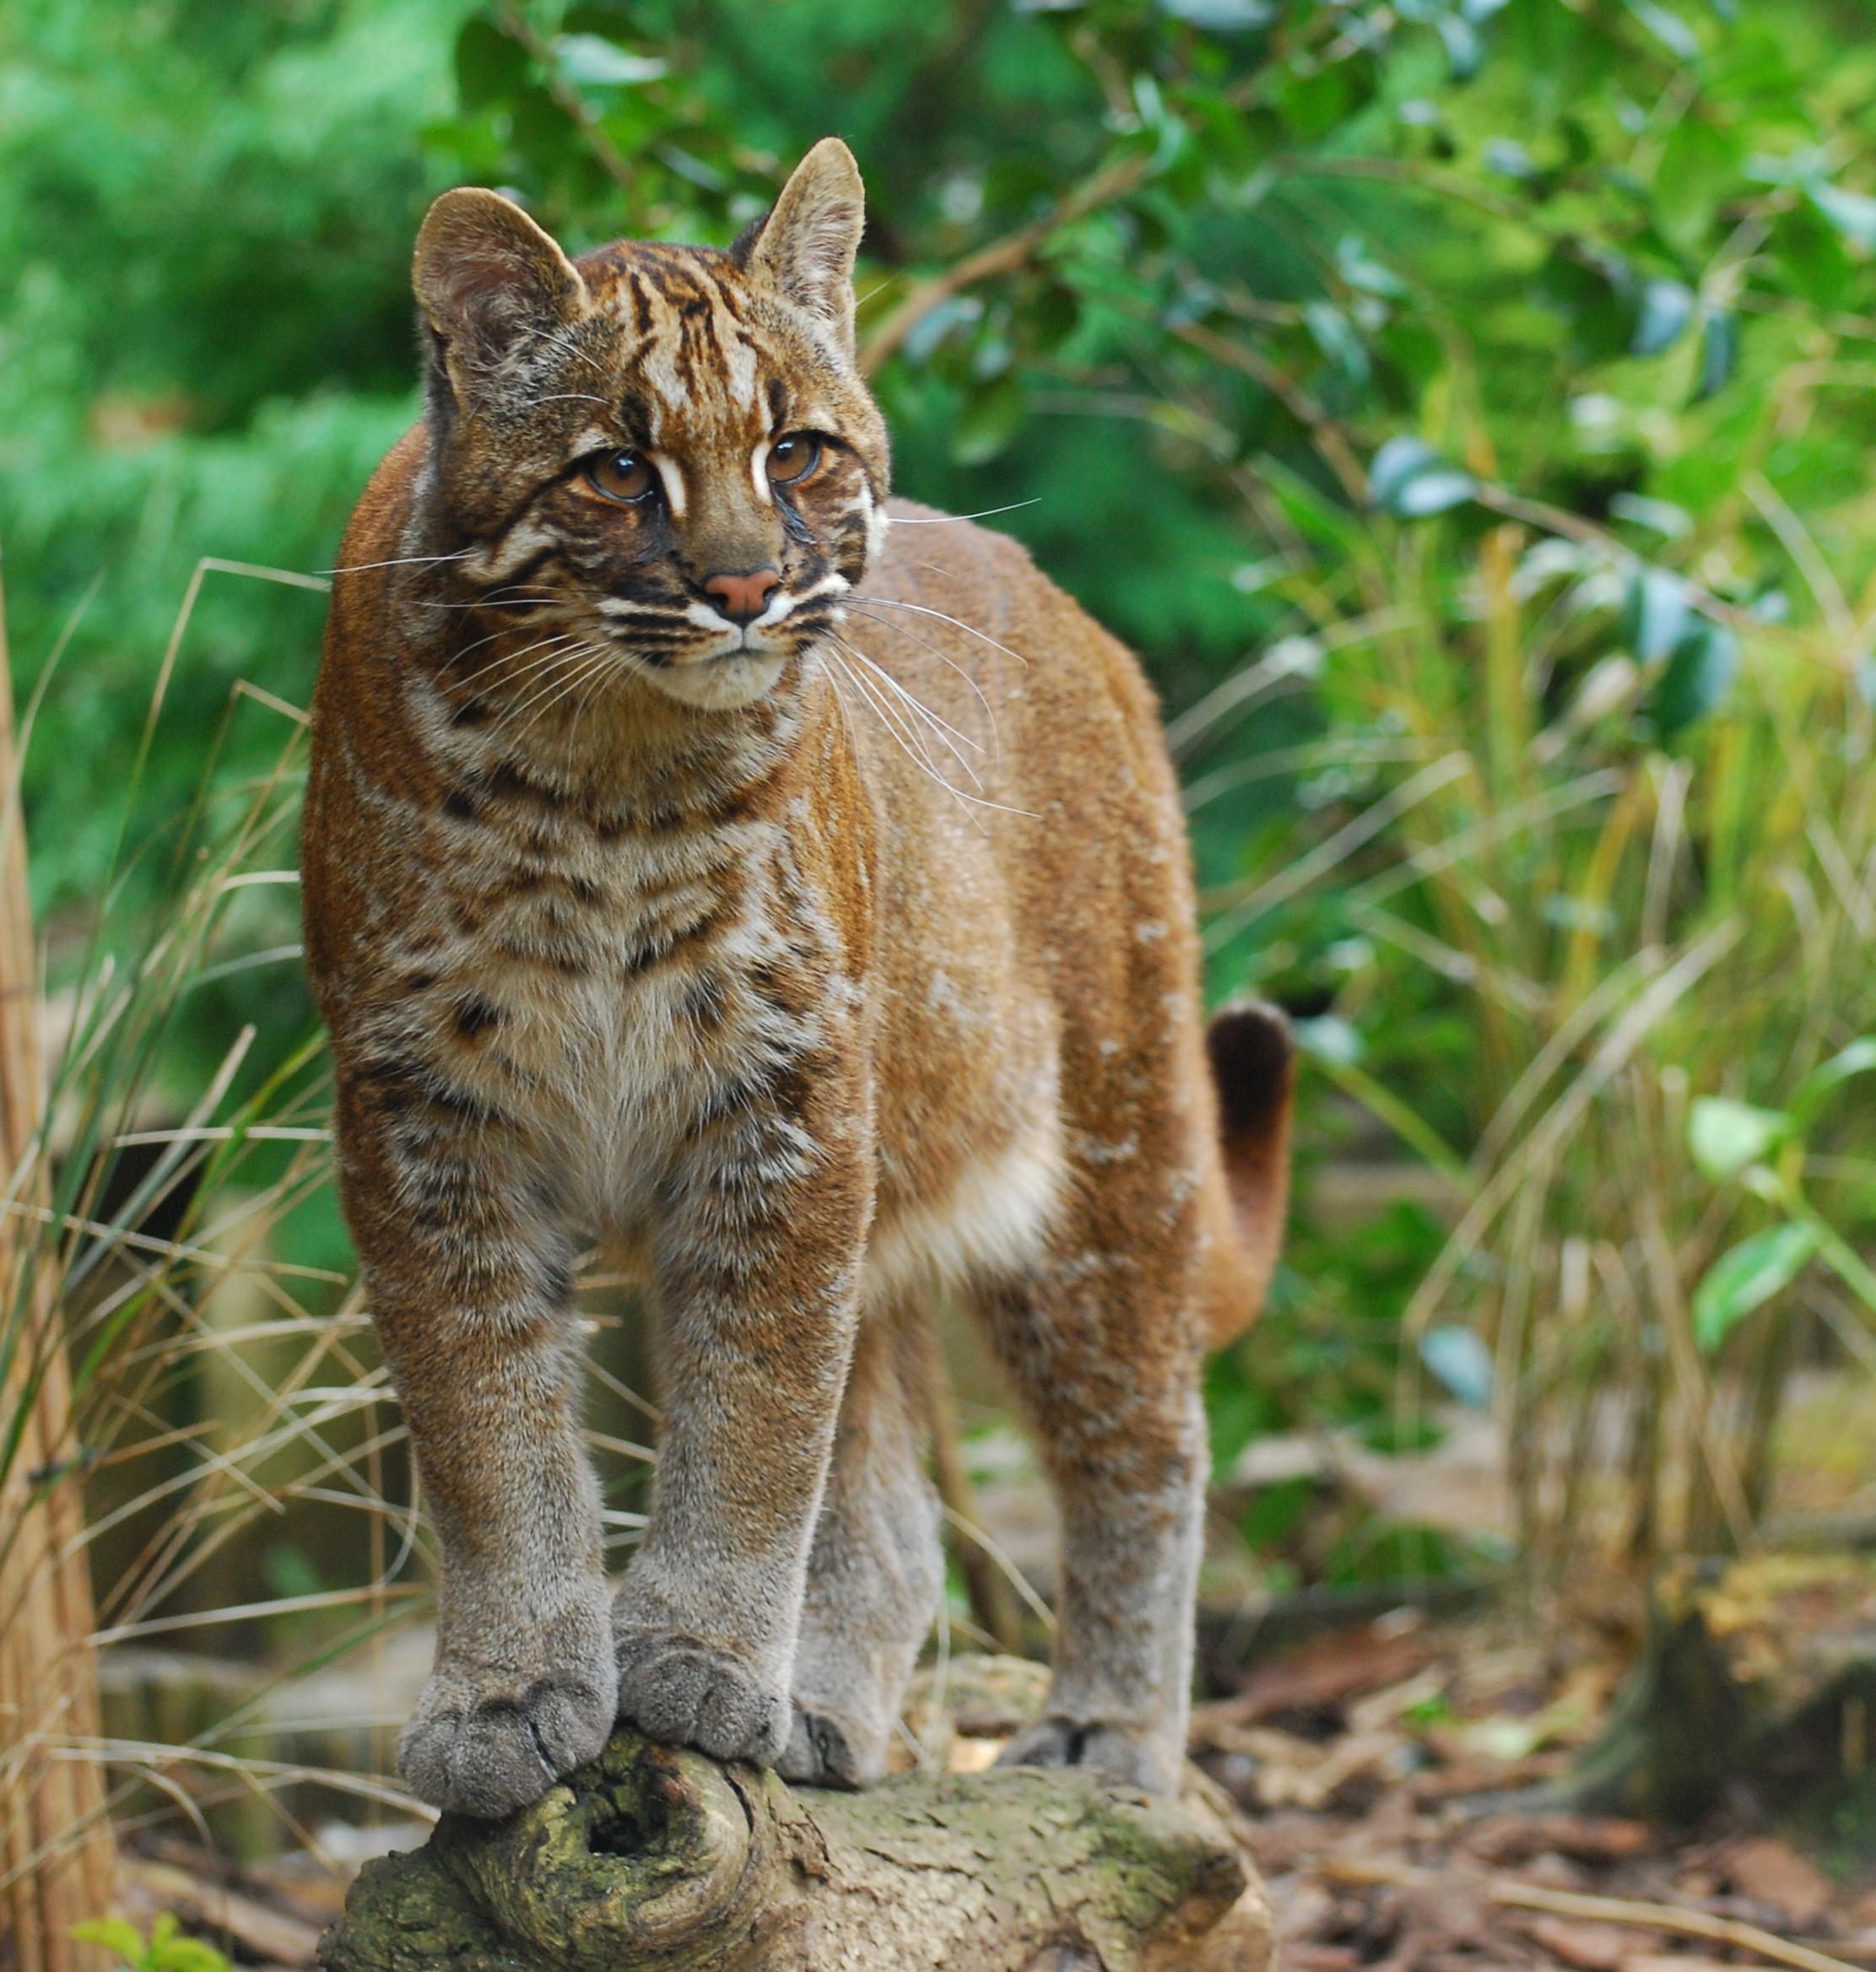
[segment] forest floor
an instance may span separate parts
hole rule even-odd
[[[1199,1707],[1192,1738],[1194,1756],[1240,1804],[1239,1834],[1262,1871],[1273,1906],[1284,1972],[1483,1972],[1496,1965],[1564,1969],[1564,1972],[1700,1972],[1704,1964],[1765,1964],[1773,1953],[1741,1944],[1744,1926],[1843,1962],[1876,1964],[1876,1858],[1852,1802],[1819,1827],[1776,1826],[1743,1791],[1704,1825],[1679,1830],[1549,1808],[1544,1793],[1603,1726],[1615,1677],[1599,1663],[1546,1678],[1537,1645],[1506,1635],[1498,1618],[1431,1626],[1407,1611],[1314,1641],[1254,1667],[1237,1695]]]
[[[1488,1972],[1501,1965],[1589,1972],[1701,1972],[1706,1965],[1765,1964],[1774,1953],[1738,1942],[1757,1931],[1841,1963],[1876,1966],[1876,1859],[1854,1815],[1808,1831],[1773,1826],[1744,1794],[1704,1826],[1679,1831],[1545,1808],[1539,1789],[1557,1779],[1603,1724],[1615,1674],[1600,1663],[1547,1676],[1541,1651],[1490,1614],[1439,1624],[1405,1609],[1318,1636],[1252,1665],[1235,1694],[1198,1707],[1191,1740],[1194,1758],[1238,1806],[1237,1833],[1264,1875],[1276,1919],[1282,1972]],[[319,1931],[337,1915],[360,1856],[298,1854],[245,1867],[172,1835],[145,1835],[126,1860],[127,1912],[147,1921],[165,1909],[244,1965],[311,1966]],[[968,1704],[957,1708],[954,1736],[933,1751],[954,1771],[979,1770],[993,1759],[1016,1714]],[[419,1840],[424,1829],[411,1823],[380,1832],[377,1846]],[[1801,1952],[1786,1961],[1829,1970]]]

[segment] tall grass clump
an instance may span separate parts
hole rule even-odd
[[[38,1680],[0,1711],[0,1792],[12,1809],[0,1903],[14,1915],[14,1964],[49,1968],[83,1963],[62,1923],[29,1924],[24,1912],[96,1918],[110,1886],[94,1869],[78,1897],[43,1895],[72,1856],[98,1848],[107,1814],[125,1831],[150,1815],[178,1814],[203,1830],[230,1802],[257,1804],[301,1840],[288,1797],[306,1773],[257,1751],[252,1719],[265,1688],[178,1744],[106,1735],[95,1684],[100,1653],[209,1634],[295,1634],[273,1668],[282,1678],[369,1644],[409,1605],[419,1539],[399,1455],[403,1432],[347,1272],[302,1256],[330,1180],[323,1056],[298,992],[265,987],[298,963],[295,841],[305,716],[260,689],[237,688],[224,722],[265,719],[281,737],[271,770],[256,777],[208,775],[186,812],[150,819],[128,788],[113,883],[89,927],[68,927],[46,1025],[57,1032],[43,1099],[21,1117],[3,1195],[0,1397],[0,1664],[31,1667]],[[362,1521],[367,1565],[346,1585],[282,1594],[225,1562],[251,1532],[309,1501]],[[292,1025],[250,1022],[218,1035],[219,992],[260,981]],[[320,1775],[325,1786],[412,1811],[400,1789],[364,1775]],[[30,964],[8,985],[37,1021],[39,982]],[[38,1091],[9,1056],[8,1105]],[[144,756],[161,740],[162,682],[146,723]],[[184,608],[161,677],[167,682],[187,623]]]
[[[1451,1180],[1451,1229],[1402,1315],[1398,1402],[1410,1414],[1441,1386],[1492,1406],[1506,1443],[1522,1569],[1543,1605],[1631,1621],[1658,1559],[1750,1547],[1767,1497],[1770,1449],[1798,1321],[1813,1310],[1857,1361],[1871,1363],[1876,1286],[1855,1245],[1876,1223],[1865,1072],[1876,1063],[1876,802],[1868,639],[1798,521],[1778,516],[1814,594],[1797,598],[1810,628],[1786,629],[1787,597],[1773,581],[1725,578],[1745,557],[1738,516],[1693,539],[1691,519],[1657,501],[1630,505],[1669,538],[1536,506],[1400,439],[1372,462],[1372,519],[1357,518],[1280,471],[1268,484],[1297,544],[1288,588],[1337,741],[1314,775],[1322,822],[1298,856],[1213,895],[1210,939],[1225,974],[1295,973],[1299,942],[1312,948],[1333,1009],[1302,1029],[1317,1072]]]

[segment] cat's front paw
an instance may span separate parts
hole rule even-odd
[[[997,1756],[997,1766],[1073,1766],[1091,1770],[1105,1780],[1161,1795],[1176,1794],[1183,1764],[1178,1749],[1162,1743],[1165,1735],[1154,1735],[1135,1725],[1079,1721],[1057,1715],[1046,1715],[1017,1734]]]
[[[559,1666],[538,1678],[440,1657],[399,1742],[398,1769],[415,1793],[439,1808],[483,1818],[496,1818],[539,1798],[561,1777],[597,1755],[608,1741],[617,1709],[610,1652],[590,1662]]]
[[[765,1680],[748,1662],[694,1639],[668,1632],[621,1630],[617,1639],[618,1713],[660,1743],[694,1747],[719,1759],[740,1759],[774,1767],[788,1742],[792,1722],[790,1701],[785,1688]]]

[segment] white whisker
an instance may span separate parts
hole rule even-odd
[[[840,656],[833,658],[906,756],[947,792],[956,795],[961,792],[938,770],[916,732],[879,692]]]
[[[558,662],[567,654],[564,649],[549,649],[554,646],[565,646],[578,641],[577,632],[566,631],[556,633],[527,646],[518,652],[497,656],[456,682],[463,686],[472,686],[479,679],[505,664],[513,663],[519,667],[513,674],[515,683],[544,667]],[[520,660],[539,650],[549,650],[549,655],[527,664],[521,664]]]
[[[835,638],[843,651],[865,665],[882,685],[902,702],[912,716],[921,721],[959,764],[981,792],[983,783],[954,742],[960,743],[981,754],[985,750],[979,743],[958,730],[927,707],[862,650],[843,638]]]
[[[944,612],[922,605],[875,595],[866,595],[860,599],[872,604],[908,610],[948,623],[987,644],[1027,667],[1027,659],[981,630]]]
[[[405,565],[430,565],[458,560],[477,551],[473,546],[446,554],[399,558],[354,565],[344,565],[319,572],[327,575],[360,572]]]
[[[584,681],[587,662],[603,647],[590,644],[580,644],[572,650],[555,651],[537,668],[545,668],[548,674],[544,682],[539,684],[524,699],[506,709],[498,724],[498,730],[509,728],[513,721],[553,695],[565,681],[565,665],[576,667],[576,678]]]
[[[954,524],[977,520],[1015,511],[1040,503],[1040,495],[1033,498],[992,509],[960,516],[905,516],[886,514],[884,517],[890,526]]]
[[[862,602],[850,606],[882,627],[907,637],[953,670],[966,683],[983,708],[991,723],[993,754],[1001,758],[1000,731],[993,705],[977,681],[967,669],[934,645],[915,633],[873,616]]]
[[[889,703],[867,688],[865,682],[832,648],[826,648],[827,657],[843,673],[912,764],[916,766],[956,801],[970,808],[981,808],[1030,819],[1041,819],[1035,813],[997,802],[959,788],[936,769],[921,747],[916,750],[907,744],[888,710]],[[972,817],[973,824],[981,828],[982,824]]]
[[[559,689],[539,706],[524,730],[529,730],[588,685],[596,685],[611,669],[614,661],[613,653],[598,646],[591,646],[584,662],[576,658],[574,669]]]
[[[493,595],[466,602],[424,601],[422,606],[435,609],[470,610],[482,608],[493,609],[544,608],[560,606],[563,599],[553,596],[506,597]]]

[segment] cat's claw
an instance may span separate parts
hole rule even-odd
[[[1177,1793],[1181,1764],[1138,1726],[1080,1721],[1054,1715],[1046,1715],[1017,1734],[1002,1751],[995,1764],[998,1766],[1073,1766],[1090,1769],[1105,1780],[1160,1795]]]
[[[694,1747],[719,1759],[739,1759],[774,1767],[789,1742],[792,1724],[790,1701],[785,1691],[764,1681],[747,1662],[689,1637],[655,1631],[620,1633],[618,1639],[618,1713],[660,1743]]]
[[[541,1797],[560,1778],[597,1755],[607,1742],[616,1709],[608,1664],[600,1678],[565,1672],[529,1682],[500,1671],[438,1663],[399,1742],[398,1765],[403,1778],[420,1797],[441,1809],[483,1818],[498,1818]]]

